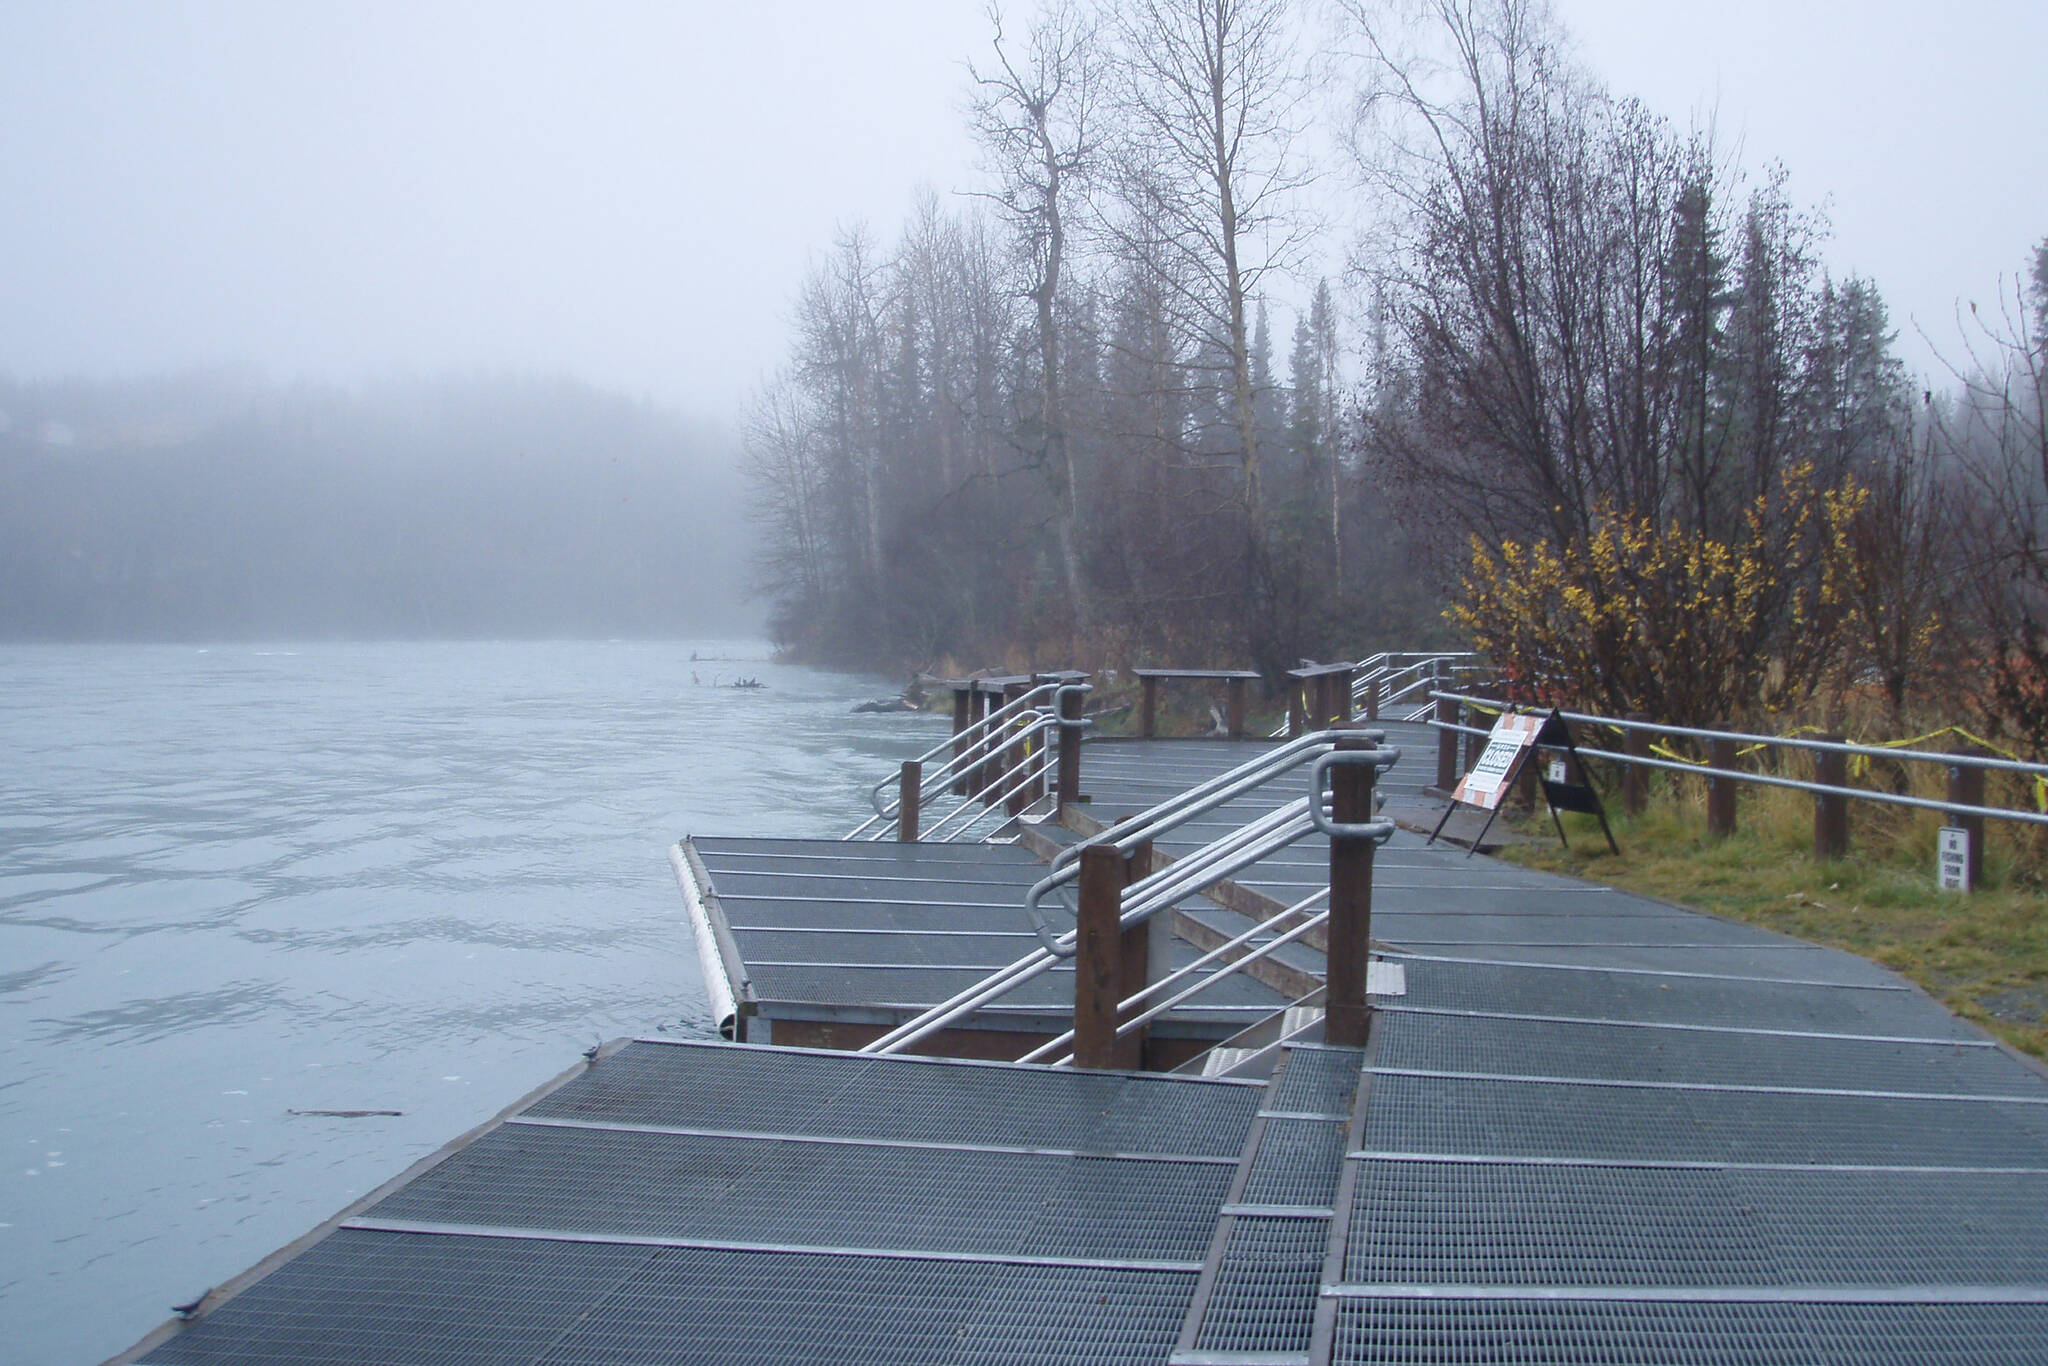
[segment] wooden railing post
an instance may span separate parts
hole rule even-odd
[[[1710,775],[1707,779],[1707,806],[1709,834],[1724,838],[1734,833],[1736,814],[1736,779]],[[1736,761],[1736,745],[1733,739],[1716,738],[1709,742],[1709,763],[1712,768],[1733,771]]]
[[[1141,679],[1140,720],[1140,734],[1142,738],[1151,738],[1155,736],[1156,722],[1157,678],[1148,676]]]
[[[1000,770],[1001,781],[1008,793],[1004,803],[1006,814],[1013,816],[1021,815],[1030,802],[1029,782],[1022,781],[1031,758],[1029,742],[1020,737],[1023,721],[1021,716],[1006,723],[1004,729],[1007,733],[999,738],[1010,742],[1008,749],[1003,752]],[[1021,698],[1030,684],[1005,685],[1000,701],[1005,706]]]
[[[1379,676],[1375,675],[1368,679],[1366,686],[1365,715],[1367,720],[1375,722],[1379,719],[1383,681]]]
[[[952,752],[958,774],[952,788],[953,795],[966,796],[971,792],[970,777],[960,766],[965,761],[971,743],[959,737],[972,724],[974,691],[972,682],[956,684],[953,689],[953,733],[955,737]]]
[[[1625,764],[1622,781],[1624,808],[1632,815],[1638,815],[1647,809],[1650,769],[1636,764]],[[1648,731],[1631,729],[1625,732],[1624,748],[1627,755],[1637,758],[1650,758],[1651,737]],[[1630,712],[1626,719],[1641,722],[1649,719],[1643,712]]]
[[[1125,865],[1119,852],[1108,845],[1091,845],[1081,849],[1078,880],[1074,1026],[1074,1066],[1085,1068],[1115,1067],[1115,1029],[1121,996],[1122,945],[1119,922]]]
[[[1171,927],[1156,918],[1122,930],[1120,938],[1118,995],[1121,1002],[1170,970]],[[1148,1029],[1141,1025],[1113,1043],[1111,1067],[1134,1070],[1142,1068]],[[1140,843],[1123,861],[1122,875],[1125,888],[1141,879],[1151,871],[1151,842]]]
[[[1306,707],[1304,695],[1308,687],[1307,680],[1296,678],[1290,680],[1288,695],[1287,728],[1288,738],[1298,738],[1306,730]]]
[[[1369,837],[1339,836],[1330,839],[1330,912],[1327,928],[1327,986],[1324,1029],[1325,1042],[1338,1047],[1364,1047],[1370,1018],[1366,992],[1369,966],[1373,865],[1376,842]],[[1331,767],[1332,820],[1340,825],[1368,823],[1373,819],[1374,769],[1360,764]],[[1374,749],[1374,741],[1364,736],[1343,736],[1336,743],[1339,752]]]
[[[1985,817],[1951,810],[1947,815],[1948,822],[1968,832],[1967,878],[1970,888],[1974,890],[1983,887]],[[1985,769],[1972,765],[1956,764],[1948,767],[1947,800],[1957,806],[1983,806],[1985,802]],[[1968,755],[1981,754],[1974,746],[1967,746],[1959,752]]]
[[[1227,732],[1230,739],[1241,739],[1244,735],[1247,712],[1247,680],[1240,678],[1227,679]]]
[[[1056,694],[1059,724],[1059,749],[1057,775],[1057,803],[1062,806],[1079,803],[1081,798],[1082,708],[1085,695],[1077,690]]]
[[[1459,777],[1457,763],[1459,734],[1447,728],[1438,728],[1437,735],[1436,787],[1447,796],[1455,787]],[[1458,720],[1458,703],[1448,697],[1438,697],[1435,702],[1435,719],[1446,727]]]
[[[917,760],[907,760],[902,763],[899,780],[899,803],[898,838],[906,842],[916,842],[919,838],[922,765]]]
[[[1840,794],[1816,793],[1814,797],[1813,843],[1815,858],[1822,860],[1838,859],[1846,855],[1849,848],[1848,799]],[[1819,784],[1843,788],[1848,782],[1846,755],[1839,751],[1819,750],[1813,752],[1814,781]],[[1816,739],[1840,744],[1844,738],[1837,734],[1821,734]]]
[[[1352,696],[1353,670],[1346,666],[1331,675],[1332,725],[1349,725],[1353,717]]]
[[[1483,734],[1465,734],[1464,771],[1468,772],[1476,766],[1487,745],[1487,735]],[[1464,703],[1461,708],[1462,719],[1466,725],[1482,731],[1486,729],[1482,719],[1483,715],[1474,704]]]

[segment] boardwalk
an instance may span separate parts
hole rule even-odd
[[[609,1051],[427,1168],[363,1204],[309,1245],[130,1359],[152,1362],[1134,1362],[2015,1363],[2048,1361],[2048,1079],[1906,983],[1858,958],[1649,900],[1475,857],[1401,833],[1378,854],[1373,938],[1406,990],[1380,997],[1367,1049],[1327,1049],[1301,1011],[1287,1040],[1246,1056],[1250,1077],[1221,1079],[857,1055],[774,1046],[642,1041]],[[915,851],[827,845],[697,840],[742,958],[733,980],[763,1003],[798,999],[779,983],[818,973],[805,933],[915,939],[950,927],[961,962],[929,965],[917,1001],[890,1000],[917,970],[854,967],[810,996],[882,1020],[933,996],[931,978],[1000,961],[1012,896],[1038,866],[1014,845]],[[1085,785],[1106,820],[1232,764],[1246,743],[1090,745]],[[1299,900],[1328,867],[1313,836],[1238,875],[1237,907]],[[1279,785],[1177,833],[1176,854],[1303,789]],[[1247,926],[1238,909],[1210,902],[1180,908],[1190,933]],[[988,1024],[998,1034],[1057,1014],[1056,990]],[[1393,804],[1418,802],[1422,763],[1393,771]],[[1308,942],[1282,951],[1294,972],[1317,976],[1321,954]]]

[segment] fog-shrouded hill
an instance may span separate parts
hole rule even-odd
[[[212,373],[166,379],[27,384],[0,379],[0,638],[49,640],[596,635],[671,635],[744,629],[758,620],[741,602],[745,554],[740,494],[727,435],[639,402],[568,381],[521,378],[402,380],[352,388],[276,384]]]

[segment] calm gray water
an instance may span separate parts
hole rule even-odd
[[[570,1065],[596,1041],[657,1030],[704,1033],[708,1017],[665,847],[683,833],[840,835],[862,815],[866,788],[943,732],[934,718],[848,714],[885,683],[763,663],[764,647],[730,643],[568,642],[184,647],[0,647],[0,1349],[7,1362],[93,1362],[130,1344],[177,1304],[228,1278]],[[292,1109],[391,1109],[403,1116],[347,1119],[292,1116]],[[761,692],[714,686],[757,675]]]

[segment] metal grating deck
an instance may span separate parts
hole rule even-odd
[[[903,1363],[1163,1361],[1178,1335],[1263,1088],[1188,1078],[692,1043],[638,1042],[592,1064],[529,1107],[454,1150],[139,1359],[159,1364],[324,1363],[862,1362]]]

